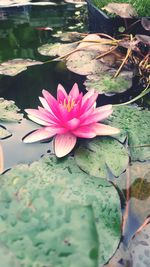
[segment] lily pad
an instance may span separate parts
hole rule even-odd
[[[128,137],[128,143],[131,157],[133,161],[140,160],[138,161],[150,160],[150,150],[149,146],[150,142],[150,132],[149,128],[150,114],[150,110],[138,108],[134,106],[122,106],[120,107],[115,107],[113,113],[105,122],[114,127],[119,127],[117,128],[122,129],[121,134],[119,140],[123,142],[125,138]]]
[[[120,238],[120,234],[121,213],[119,196],[115,188],[108,181],[90,176],[81,171],[77,166],[72,158],[59,160],[52,156],[45,156],[39,161],[35,162],[30,165],[18,165],[8,172],[1,176],[0,199],[0,208],[1,212],[0,223],[1,230],[0,240],[11,251],[16,255],[17,259],[27,267],[35,265],[43,266],[46,265],[69,267],[74,266],[91,266],[98,267],[97,256],[98,255],[99,266],[103,266],[108,260],[117,248]],[[99,253],[97,253],[97,244],[99,244]]]
[[[131,4],[125,3],[109,3],[109,4],[103,7],[102,10],[106,10],[108,12],[119,16],[123,18],[131,18],[139,16],[137,14],[137,13]]]
[[[5,127],[1,126],[0,127],[0,139],[3,139],[11,136],[11,134]]]
[[[17,122],[21,120],[22,118],[22,114],[17,113],[19,112],[19,108],[15,105],[14,101],[9,101],[2,98],[0,98],[0,122],[8,122],[6,121],[13,122]]]
[[[9,60],[6,62],[1,63],[0,66],[0,74],[12,76],[14,76],[23,71],[27,69],[28,66],[39,65],[39,64],[43,64],[43,62],[29,59],[24,59],[16,58],[18,59]]]
[[[1,265],[5,267],[21,267],[21,264],[20,266],[19,262],[13,254],[13,253],[9,251],[9,249],[2,244],[0,244],[0,255]]]
[[[125,92],[127,90],[132,86],[132,82],[133,74],[131,71],[123,71],[115,78],[113,78],[114,73],[115,75],[115,70],[114,72],[103,72],[98,74],[100,75],[89,75],[87,78],[87,79],[84,84],[85,84],[87,90],[93,89],[100,94],[104,94],[111,95],[113,94]]]
[[[150,224],[148,224],[138,233],[135,236],[131,241],[129,246],[129,250],[131,255],[132,263],[132,267],[146,267],[150,266]]]
[[[75,43],[65,44],[57,43],[55,44],[45,44],[38,48],[38,51],[41,55],[48,56],[52,57],[59,56],[61,57],[66,55],[74,50],[77,46],[77,44]]]
[[[124,146],[121,143],[114,139],[109,137],[105,138],[101,137],[103,138],[95,138],[94,140],[87,142],[85,147],[83,146],[82,146],[76,151],[75,156],[76,161],[79,167],[86,172],[91,175],[102,178],[107,178],[108,176],[108,170],[110,170],[113,175],[117,177],[127,168],[129,160],[128,152]]]

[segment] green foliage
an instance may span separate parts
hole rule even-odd
[[[22,119],[22,115],[20,114],[18,114],[19,109],[15,104],[13,101],[4,100],[3,98],[0,98],[0,122],[7,121],[11,122],[20,121]]]
[[[150,142],[150,132],[149,127],[150,115],[150,111],[131,106],[123,106],[119,107],[115,107],[114,110],[113,114],[110,116],[106,122],[107,123],[122,130],[121,132],[120,139],[120,140],[124,141],[125,137],[128,137],[128,140],[129,148],[132,160],[136,161],[137,160],[143,161],[144,160],[150,160],[150,150],[149,146]]]
[[[119,196],[115,188],[106,180],[100,179],[87,175],[78,168],[73,159],[69,159],[59,160],[52,156],[40,158],[41,160],[33,163],[29,166],[25,165],[18,165],[8,172],[1,176],[0,203],[0,208],[1,212],[0,221],[1,232],[0,239],[9,250],[15,254],[21,265],[25,267],[43,266],[84,267],[82,266],[97,267],[97,259],[100,267],[108,260],[117,248],[120,237],[120,233],[121,213]]]
[[[108,177],[108,169],[110,170],[113,175],[118,177],[127,167],[129,159],[128,152],[123,145],[116,140],[112,138],[108,137],[107,138],[99,137],[101,138],[96,138],[91,141],[87,142],[86,147],[82,146],[76,151],[75,156],[76,161],[79,167],[89,174],[97,177],[106,178]]]

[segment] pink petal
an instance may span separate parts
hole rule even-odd
[[[46,128],[41,128],[43,129],[39,129],[33,132],[24,138],[23,141],[25,143],[30,143],[40,141],[45,140],[50,138],[56,134],[56,132],[53,128],[50,132],[50,130],[48,131],[44,129]]]
[[[39,97],[39,99],[41,103],[46,110],[50,112],[52,112],[52,111],[45,98],[41,97]]]
[[[47,102],[50,108],[54,114],[57,118],[60,118],[59,108],[59,104],[57,100],[46,90],[42,90],[43,95]]]
[[[96,110],[88,117],[82,122],[82,125],[87,125],[93,123],[98,122],[105,119],[112,114],[113,110],[111,108],[110,110],[102,111]]]
[[[77,126],[78,126],[80,122],[77,118],[73,118],[73,119],[67,122],[67,126],[69,130],[75,130],[73,129],[77,128]]]
[[[99,107],[94,110],[98,111],[104,111],[111,110],[112,109],[112,105],[110,104],[106,104],[108,105],[104,105]]]
[[[96,135],[103,135],[101,136],[106,135],[112,135],[117,134],[121,131],[117,128],[115,128],[108,125],[98,123],[94,123],[96,124],[93,124],[93,127],[95,131]]]
[[[73,134],[78,137],[85,138],[92,138],[96,136],[95,132],[95,128],[94,130],[92,126],[94,125],[89,125],[87,126],[82,126],[78,128],[77,129],[72,131]]]
[[[44,122],[49,122],[50,124],[54,122],[53,118],[51,115],[51,119],[49,115],[45,115],[45,114],[36,109],[25,109],[26,112],[30,115],[40,119],[41,120],[46,121]]]
[[[75,83],[72,88],[69,94],[69,97],[73,98],[75,101],[79,95],[79,89],[77,83]]]
[[[96,100],[98,96],[97,92],[96,94],[95,92],[91,97],[87,99],[83,105],[82,104],[81,111],[82,113],[85,112],[92,107],[93,107],[96,102]]]
[[[58,84],[57,91],[57,98],[58,102],[63,103],[64,101],[64,99],[68,98],[68,96],[64,88],[61,84]]]
[[[34,122],[40,125],[45,126],[49,126],[52,125],[48,122],[46,122],[38,118],[31,115],[28,115],[28,118]]]
[[[57,134],[63,134],[68,132],[68,129],[64,127],[62,127],[58,125],[54,126],[50,126],[46,127],[45,128],[46,131],[50,131],[50,133],[53,129],[56,133]]]
[[[87,92],[83,97],[82,101],[82,105],[94,94],[94,90],[91,90]]]
[[[49,117],[50,121],[51,120],[55,123],[59,123],[60,121],[55,115],[43,108],[39,106],[38,109],[41,113],[42,114],[47,115],[45,116]]]
[[[56,135],[54,143],[55,153],[58,158],[59,156],[59,158],[64,156],[68,154],[74,147],[76,143],[77,138],[73,135],[70,133],[66,133],[68,134]]]

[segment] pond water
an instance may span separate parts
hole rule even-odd
[[[37,48],[46,43],[62,42],[58,36],[63,32],[71,31],[86,32],[88,28],[87,20],[85,14],[86,6],[76,6],[72,4],[67,4],[62,1],[54,1],[57,5],[47,6],[32,6],[4,8],[0,8],[0,63],[12,59],[18,58],[38,60],[44,62],[49,60],[49,57],[42,56],[38,53]],[[36,144],[31,144],[27,145],[22,142],[22,138],[29,132],[39,127],[37,125],[27,120],[24,110],[26,108],[37,108],[39,103],[38,98],[41,95],[42,89],[46,89],[54,95],[56,95],[56,89],[59,82],[69,91],[74,83],[77,82],[81,90],[85,91],[85,88],[83,84],[85,77],[73,73],[67,70],[64,63],[59,61],[55,61],[40,65],[31,66],[26,70],[13,77],[9,76],[0,75],[0,96],[8,100],[14,100],[16,104],[24,115],[25,116],[21,123],[2,123],[12,133],[12,137],[1,140],[2,146],[4,153],[4,171],[20,163],[29,163],[40,158],[43,154],[53,152],[53,149],[50,142]],[[125,243],[128,243],[128,241],[139,225],[138,218],[131,213],[127,229],[128,231],[125,239]],[[123,102],[131,97],[131,91],[118,100],[118,96],[108,97],[101,97],[101,104],[103,104]],[[136,95],[135,89],[133,87],[132,96]],[[147,98],[142,106],[147,106]],[[138,105],[142,105],[140,101]]]

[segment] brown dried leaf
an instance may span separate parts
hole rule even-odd
[[[131,4],[125,3],[109,3],[109,4],[103,7],[102,10],[106,10],[107,12],[115,14],[123,18],[129,18],[136,17],[137,15],[137,13]]]
[[[148,31],[150,31],[150,20],[147,18],[142,18],[141,21],[141,23],[144,29]]]
[[[141,35],[139,34],[135,36],[139,42],[143,42],[145,44],[150,45],[150,36],[146,35]]]

